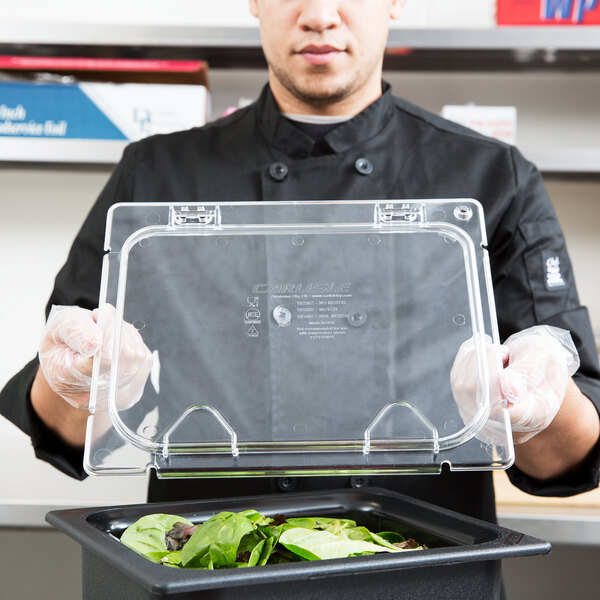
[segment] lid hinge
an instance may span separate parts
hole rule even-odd
[[[393,203],[389,202],[384,204],[377,204],[375,210],[375,224],[418,223],[422,223],[424,219],[424,211],[422,203]]]
[[[208,209],[203,206],[170,206],[169,224],[172,226],[184,226],[188,225],[201,226],[205,226],[209,225],[216,226],[220,226],[220,209],[218,205],[213,208]]]

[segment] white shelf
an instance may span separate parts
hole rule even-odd
[[[261,45],[258,27],[224,27],[157,25],[52,23],[42,22],[13,23],[6,21],[0,23],[0,38],[3,44],[100,45],[149,46],[257,48]],[[418,49],[465,49],[505,50],[516,49],[600,50],[600,26],[544,26],[540,27],[507,27],[468,29],[391,28],[388,42],[388,47],[408,47]]]
[[[582,50],[600,50],[600,26],[574,26],[570,27],[544,26],[542,27],[503,27],[479,29],[394,29],[390,31],[388,46],[427,49],[444,49],[467,50],[471,49],[494,50],[529,49]]]
[[[11,162],[75,163],[92,164],[117,164],[127,143],[126,141],[97,140],[59,139],[38,139],[0,137],[0,161]]]
[[[260,37],[258,27],[218,27],[159,25],[137,25],[126,24],[54,23],[50,26],[44,22],[32,22],[13,24],[0,22],[0,39],[4,44],[101,45],[200,47],[260,47]]]
[[[558,172],[561,173],[600,173],[600,147],[596,148],[550,148],[546,149],[540,148],[523,148],[522,151],[526,158],[536,164],[540,171],[548,173]]]

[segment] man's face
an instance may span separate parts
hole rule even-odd
[[[301,103],[317,109],[367,94],[373,95],[373,90],[381,91],[380,85],[383,53],[385,48],[390,18],[397,18],[404,0],[249,0],[252,14],[260,19],[260,27],[263,49],[269,66],[271,86],[277,98],[277,91],[290,95]]]

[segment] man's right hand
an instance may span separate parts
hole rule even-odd
[[[105,400],[108,396],[110,365],[115,326],[116,309],[108,304],[92,311],[75,306],[53,306],[40,342],[39,359],[44,378],[51,389],[75,408],[85,408],[89,405],[93,360],[99,353],[101,362],[98,382],[97,401]],[[120,408],[126,408],[138,401],[141,396],[152,365],[152,355],[139,333],[130,323],[122,322],[117,389],[117,400]]]
[[[490,400],[491,412],[486,424],[476,437],[487,443],[503,443],[504,429],[504,406],[508,409],[515,444],[522,444],[543,431],[550,425],[561,407],[571,376],[579,368],[579,357],[575,346],[568,331],[546,325],[534,326],[512,335],[501,345],[495,345],[486,339],[485,347],[490,383],[491,396]],[[451,370],[450,381],[455,401],[465,424],[470,423],[479,408],[478,375],[474,338],[470,338],[460,346]]]

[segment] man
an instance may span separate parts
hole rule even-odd
[[[60,272],[49,304],[83,307],[49,320],[40,353],[46,363],[42,371],[36,359],[7,384],[0,398],[0,411],[30,435],[37,455],[73,476],[82,477],[81,459],[91,358],[103,341],[93,310],[98,298],[106,210],[114,203],[168,199],[260,201],[284,200],[475,197],[484,205],[501,338],[541,323],[572,331],[582,365],[572,380],[548,340],[540,343],[527,334],[517,346],[508,346],[506,360],[522,374],[527,374],[535,359],[538,382],[528,388],[527,402],[510,408],[517,435],[524,407],[542,418],[527,417],[527,426],[535,435],[516,447],[516,466],[509,472],[513,482],[526,491],[543,495],[570,495],[598,486],[600,374],[587,313],[579,304],[561,232],[537,171],[513,148],[450,123],[391,96],[390,87],[380,81],[389,19],[399,17],[402,0],[250,0],[250,9],[259,20],[264,51],[269,67],[269,83],[255,104],[201,129],[151,138],[130,146],[77,236],[65,267]],[[368,483],[392,489],[488,520],[495,519],[493,490],[490,473],[445,473],[435,477],[371,477]],[[267,479],[166,481],[150,478],[150,501],[347,487],[353,484],[348,477]],[[541,259],[548,251],[561,258],[563,285],[553,290],[545,287]],[[149,356],[131,331],[131,361],[147,374]],[[540,380],[557,402],[538,392]],[[552,379],[558,371],[563,373],[559,382]]]

